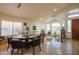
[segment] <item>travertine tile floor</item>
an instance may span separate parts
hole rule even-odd
[[[79,40],[65,39],[64,39],[62,43],[60,40],[61,39],[58,39],[51,37],[49,40],[46,36],[44,43],[42,43],[41,48],[42,46],[42,50],[40,51],[38,46],[36,47],[35,52],[36,54],[34,55],[79,55]],[[10,55],[11,53],[11,49],[10,47],[7,51],[7,42],[5,41],[3,42],[1,42],[0,45],[0,55]],[[32,55],[32,48],[31,48],[27,50],[24,50],[24,55]],[[20,50],[19,52],[16,50],[15,49],[14,55],[20,55]]]

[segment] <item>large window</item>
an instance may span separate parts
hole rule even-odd
[[[50,30],[50,24],[48,24],[50,23],[46,24],[46,32],[47,34]]]
[[[50,30],[51,34],[57,33],[56,34],[60,35],[61,27],[65,25],[63,24],[62,23],[57,21],[58,22],[51,22],[46,24],[46,32],[47,34]]]
[[[2,21],[1,24],[1,35],[12,35],[12,22],[10,21]]]
[[[19,34],[22,30],[22,23],[18,22],[14,22],[13,24],[14,26],[13,30],[14,34]]]
[[[79,16],[79,9],[72,9],[74,10],[70,10],[68,13],[68,18],[76,17]]]
[[[68,26],[67,32],[70,33],[71,31],[71,20],[68,20],[67,23],[67,28]]]
[[[56,23],[52,23],[52,33],[57,32],[55,33],[60,34],[61,28],[61,23],[57,22]]]
[[[22,23],[21,22],[17,22],[9,21],[2,20],[1,23],[1,35],[8,35],[19,34],[19,33],[22,29]]]

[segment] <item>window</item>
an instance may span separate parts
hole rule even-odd
[[[74,10],[70,10],[68,13],[68,18],[76,17],[79,16],[79,9],[72,9]]]
[[[68,28],[67,30],[70,34],[71,30],[71,20],[68,20],[67,22],[67,26]]]
[[[13,30],[14,34],[19,34],[22,30],[22,23],[18,22],[14,22],[13,25],[14,26]]]
[[[22,31],[22,23],[21,22],[17,22],[9,21],[2,20],[1,23],[1,35],[5,36],[8,35],[19,34],[20,31]]]
[[[74,9],[69,11],[68,10],[68,14],[74,13],[78,13],[79,11],[79,9]]]
[[[47,34],[50,30],[50,24],[46,24],[46,32]]]
[[[2,21],[1,24],[1,35],[12,35],[12,22],[10,21]]]
[[[60,34],[61,27],[61,23],[57,22],[56,23],[52,23],[52,33],[57,32],[55,33]]]

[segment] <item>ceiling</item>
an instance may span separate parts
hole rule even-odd
[[[0,14],[8,15],[11,16],[18,17],[26,19],[34,19],[32,20],[39,18],[49,15],[53,15],[60,11],[64,10],[68,4],[66,3],[21,3],[21,6],[18,8],[17,8],[19,3],[0,3]],[[58,11],[54,11],[55,7],[57,10]]]

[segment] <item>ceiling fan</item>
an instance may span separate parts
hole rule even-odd
[[[17,7],[18,8],[20,8],[22,4],[20,2]]]

